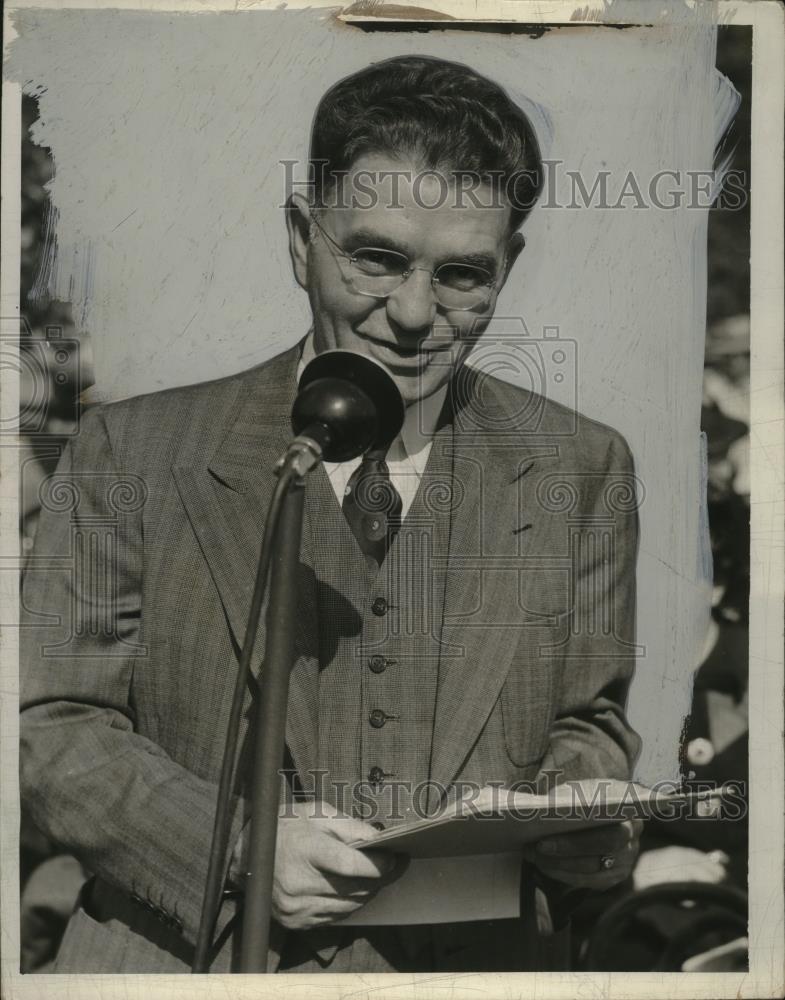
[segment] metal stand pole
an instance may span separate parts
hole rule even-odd
[[[281,782],[280,770],[283,763],[290,671],[293,662],[296,621],[298,570],[303,515],[304,481],[295,479],[284,499],[271,562],[267,636],[264,662],[260,673],[259,708],[256,725],[251,791],[251,814],[241,949],[240,971],[244,973],[266,972],[271,915],[272,891]]]

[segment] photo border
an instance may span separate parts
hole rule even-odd
[[[0,711],[2,795],[0,826],[2,945],[2,993],[9,998],[69,997],[170,998],[186,990],[199,997],[318,997],[322,1000],[371,996],[386,1000],[408,997],[492,998],[600,996],[622,1000],[637,998],[757,998],[780,996],[785,992],[784,906],[783,877],[785,851],[783,732],[783,591],[785,573],[782,482],[785,447],[783,412],[783,122],[785,9],[775,0],[657,3],[652,0],[620,0],[595,6],[563,0],[484,0],[480,14],[472,0],[405,0],[406,18],[416,20],[415,9],[465,21],[578,25],[704,23],[753,26],[751,212],[751,521],[749,649],[750,783],[749,896],[749,973],[597,973],[283,974],[269,976],[217,975],[192,977],[190,984],[180,975],[23,975],[19,974],[18,635],[18,580],[11,568],[19,562],[17,446],[3,442],[0,448],[0,575],[4,628],[0,645]],[[4,80],[2,138],[2,272],[0,276],[0,320],[4,333],[19,330],[21,87]],[[12,14],[19,9],[113,9],[203,13],[280,9],[281,3],[246,0],[26,0],[4,10],[6,48],[13,40]],[[357,19],[399,19],[392,5],[342,5],[326,0],[299,0],[284,5],[287,9],[318,8],[349,23]],[[0,370],[0,419],[12,424],[18,411],[19,387],[11,356]]]

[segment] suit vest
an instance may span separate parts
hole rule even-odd
[[[412,504],[381,566],[366,558],[353,535],[323,466],[312,475],[307,496],[309,543],[316,583],[318,632],[318,797],[357,817],[388,826],[426,813],[438,679],[444,597],[445,558],[448,545],[452,491],[447,477],[452,461],[452,429],[448,425],[434,436],[431,453]]]

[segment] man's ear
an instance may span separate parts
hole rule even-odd
[[[295,279],[301,287],[307,288],[308,262],[307,262],[310,237],[311,216],[307,199],[301,193],[293,193],[288,198],[285,206],[286,220],[289,242],[289,250]]]
[[[522,233],[518,232],[514,232],[510,237],[508,241],[505,260],[505,265],[503,277],[500,287],[504,285],[514,264],[525,245],[525,239]]]

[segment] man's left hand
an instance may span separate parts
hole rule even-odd
[[[635,819],[568,834],[561,834],[543,838],[525,849],[524,855],[527,860],[533,863],[547,876],[577,888],[585,888],[602,891],[610,888],[628,878],[635,864],[639,850],[639,840],[643,827],[643,820]]]

